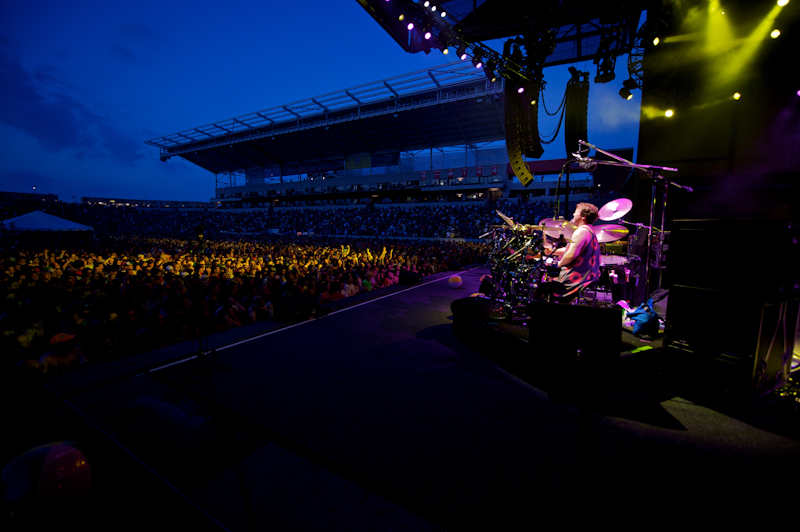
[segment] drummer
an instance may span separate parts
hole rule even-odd
[[[582,202],[577,205],[571,222],[576,227],[567,246],[558,249],[551,243],[545,243],[545,252],[559,256],[558,265],[561,269],[557,281],[563,283],[568,292],[586,285],[600,278],[600,246],[592,224],[598,219],[598,208],[593,204]]]

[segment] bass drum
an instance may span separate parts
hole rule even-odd
[[[601,286],[611,295],[613,303],[623,300],[630,300],[632,295],[630,262],[628,258],[624,256],[612,255],[600,255]]]

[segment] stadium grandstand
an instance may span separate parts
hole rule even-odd
[[[390,78],[200,126],[146,141],[159,148],[161,161],[179,156],[213,173],[217,187],[213,201],[222,208],[307,207],[346,205],[398,206],[421,203],[495,202],[503,198],[553,202],[558,194],[569,194],[575,201],[591,198],[596,190],[593,175],[573,160],[568,165],[573,177],[558,184],[568,160],[535,161],[527,163],[535,179],[525,187],[516,177],[509,162],[505,138],[505,79],[500,77],[492,81],[468,62],[462,61]],[[611,152],[632,155],[631,148]]]

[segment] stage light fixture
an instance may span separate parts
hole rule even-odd
[[[524,93],[525,90],[524,87],[520,86],[517,90],[518,94],[520,94]]]
[[[443,18],[445,18],[447,14],[446,11],[442,11],[440,16]]]
[[[399,21],[403,21],[405,18],[404,14],[399,15]]]
[[[413,22],[412,22],[407,25],[407,29],[410,31],[414,29],[414,25]]]
[[[460,44],[457,48],[457,54],[460,59],[463,60],[466,58],[466,48],[464,44]]]
[[[665,116],[669,118],[673,116],[674,115],[674,111],[670,109],[665,112]]]
[[[460,60],[465,60],[468,56],[469,55],[465,52],[460,55]]]
[[[430,1],[426,0],[423,5],[425,6],[423,7],[427,7],[426,8],[430,6]]]
[[[437,7],[438,6],[433,5],[435,6],[431,6],[431,11],[434,12],[436,11]]]
[[[771,38],[776,39],[781,33],[777,28],[770,33]]]
[[[535,99],[531,100],[530,105],[536,105],[537,101],[538,100]]]
[[[789,1],[790,0],[778,0],[777,3],[778,6],[782,7],[787,5]]]
[[[487,77],[491,82],[495,82],[497,77],[495,71],[496,66],[496,62],[494,59],[490,59],[486,62],[485,69],[485,73]]]
[[[656,46],[660,43],[660,39],[657,37],[655,37],[653,41],[653,45]]]
[[[424,39],[428,40],[430,39],[432,35],[430,31],[426,31],[424,34]]]
[[[632,91],[637,88],[636,82],[632,79],[628,79],[623,82],[623,88],[619,92],[620,96],[625,100],[629,100],[633,98]]]
[[[735,100],[739,100],[741,98],[741,94],[739,92],[735,92],[737,93],[734,93],[733,98]]]
[[[481,59],[480,56],[475,56],[472,61],[473,65],[478,69],[482,68],[483,64]]]

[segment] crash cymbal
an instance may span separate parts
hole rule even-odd
[[[613,242],[621,239],[628,235],[629,231],[626,227],[614,224],[607,224],[609,225],[595,226],[595,233],[599,242],[602,243]]]
[[[568,239],[570,239],[572,235],[577,228],[571,221],[560,219],[547,218],[540,221],[540,226],[542,226],[544,234],[552,238],[559,238],[563,236]]]
[[[515,228],[516,224],[512,219],[508,217],[498,210],[496,210],[496,212],[510,227]]]
[[[600,220],[607,221],[615,220],[621,218],[631,210],[632,206],[632,201],[626,198],[619,198],[604,205],[598,212],[598,216]]]

